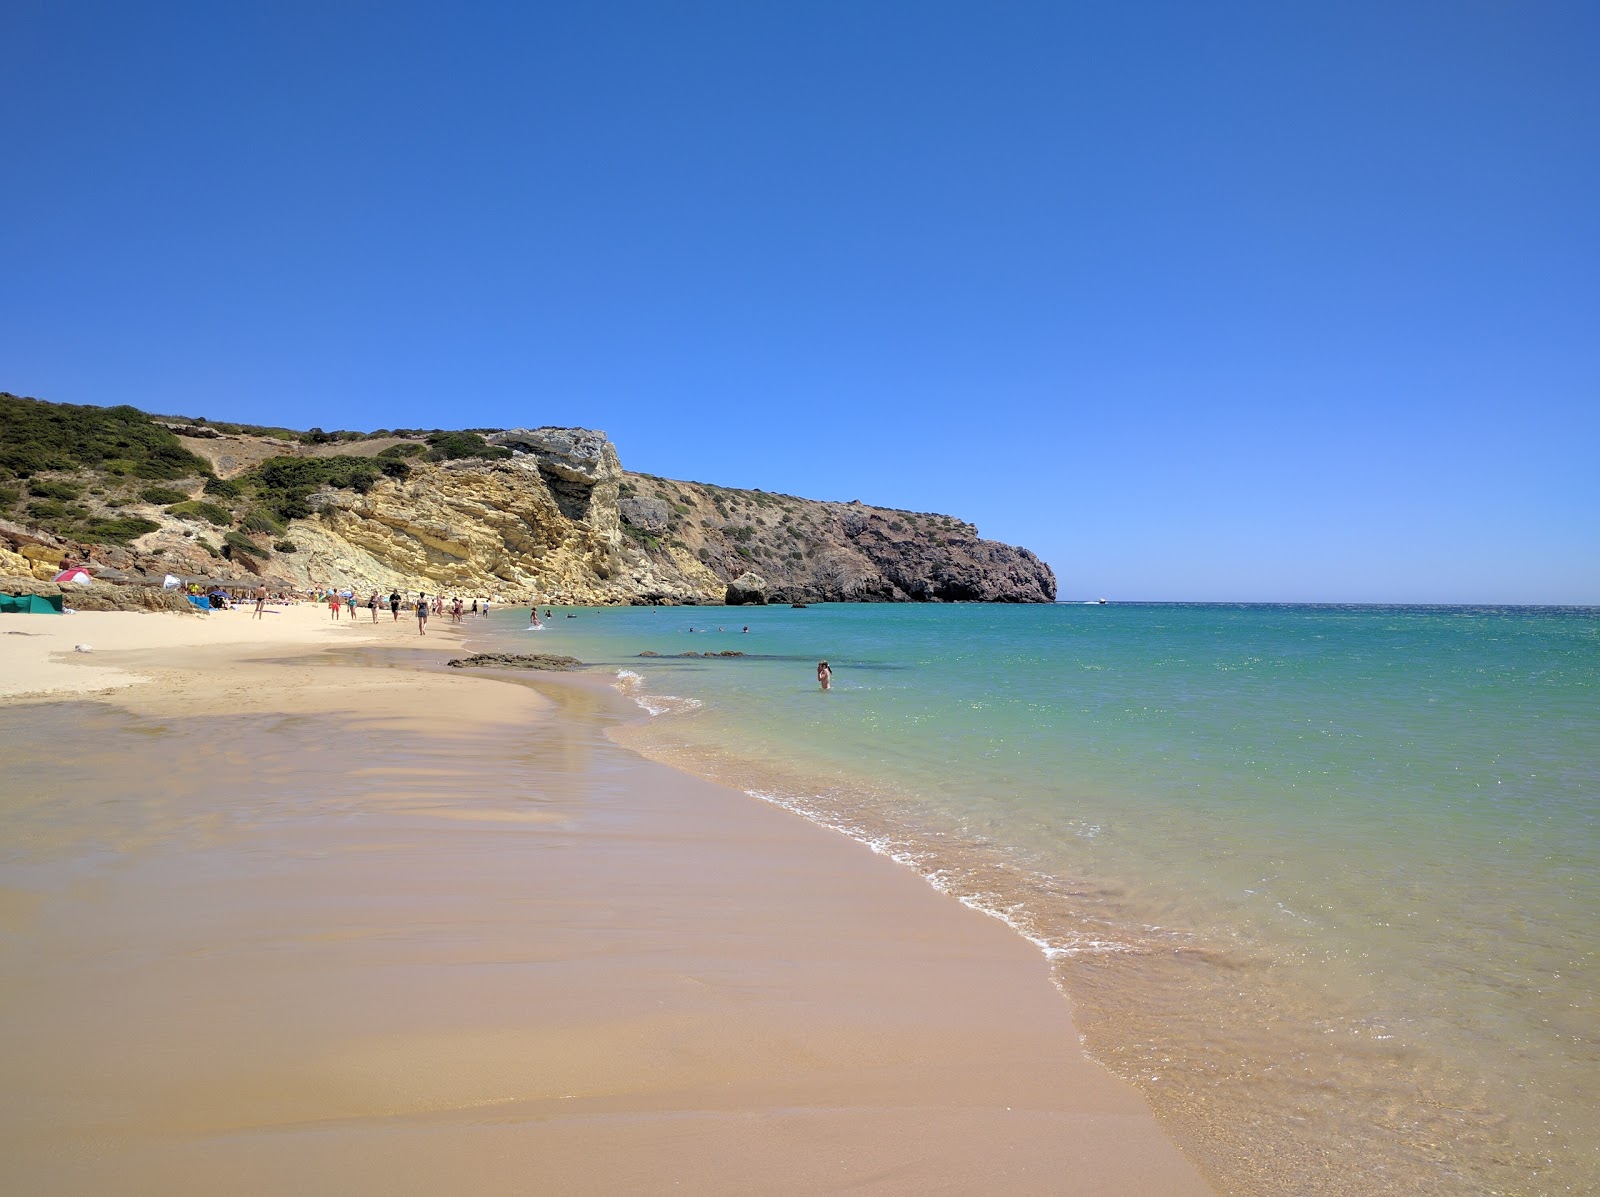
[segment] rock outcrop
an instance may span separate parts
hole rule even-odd
[[[158,587],[118,585],[97,582],[89,586],[70,585],[65,587],[29,576],[0,576],[0,593],[52,596],[61,595],[67,606],[84,611],[170,611],[199,614],[196,608],[181,594]]]
[[[8,520],[0,518],[0,572],[49,579],[67,559],[137,574],[313,586],[492,596],[507,601],[573,604],[731,604],[836,600],[1050,602],[1056,593],[1051,568],[1027,550],[979,538],[975,526],[948,516],[728,488],[626,472],[604,432],[567,428],[521,428],[484,434],[451,434],[473,455],[450,458],[431,437],[402,433],[353,441],[298,441],[229,426],[226,432],[180,423],[173,427],[186,459],[209,463],[214,479],[195,474],[154,487],[83,468],[30,478],[26,496],[13,487]],[[325,484],[271,519],[262,519],[260,492],[249,482],[266,463],[304,457],[382,459],[382,471],[368,466],[360,484]],[[49,506],[51,489],[74,495],[76,527],[119,520],[145,530],[118,543],[82,544],[25,522],[27,513]]]
[[[490,653],[452,659],[445,663],[450,667],[461,668],[486,668],[519,669],[538,671],[570,671],[582,668],[583,664],[579,659],[566,655],[544,654],[518,654]]]
[[[725,605],[764,605],[768,603],[766,579],[750,571],[746,571],[730,582],[726,588],[724,599]]]

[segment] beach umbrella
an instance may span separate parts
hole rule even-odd
[[[93,585],[94,577],[80,567],[72,567],[62,571],[52,579],[56,584],[74,584],[84,586]]]

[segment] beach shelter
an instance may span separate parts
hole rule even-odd
[[[0,593],[0,614],[21,613],[63,613],[63,601],[60,595],[48,596],[29,594],[14,595],[7,593]]]
[[[169,590],[176,589],[182,584],[179,578],[170,574],[166,574],[162,583],[163,589]]]
[[[85,586],[93,584],[94,577],[81,567],[71,567],[62,571],[52,579],[57,585],[73,584]]]

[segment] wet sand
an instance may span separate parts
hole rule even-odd
[[[326,612],[302,607],[265,628],[243,615],[181,648],[162,637],[186,617],[135,615],[155,626],[93,633],[143,646],[94,653],[94,665],[148,678],[93,699],[10,701],[0,712],[0,1147],[14,1191],[36,1193],[966,1193],[1201,1194],[1211,1191],[1165,1138],[1134,1091],[1082,1057],[1067,1006],[1031,945],[860,846],[741,794],[639,759],[605,735],[632,712],[593,679],[461,676],[436,665],[453,635],[416,638],[414,622],[326,630]],[[0,630],[32,630],[45,617],[7,617]],[[54,676],[86,667],[44,654]],[[12,646],[0,635],[0,677]],[[87,614],[70,631],[87,640]]]

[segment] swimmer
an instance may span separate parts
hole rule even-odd
[[[823,660],[818,662],[817,671],[817,676],[820,686],[823,691],[827,691],[831,689],[831,668],[826,660]]]

